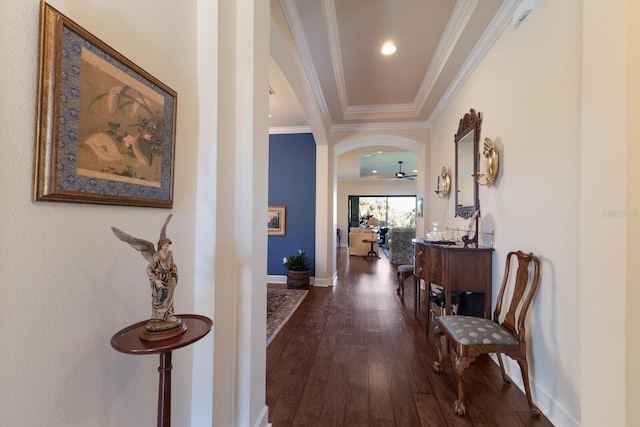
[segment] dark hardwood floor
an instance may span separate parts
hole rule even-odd
[[[349,256],[346,248],[340,248],[338,254],[338,281],[334,288],[312,288],[301,305],[267,349],[267,381],[266,398],[269,409],[269,422],[275,427],[298,425],[325,426],[553,426],[544,416],[536,418],[530,415],[525,395],[514,385],[503,385],[499,367],[487,357],[476,360],[465,372],[465,403],[468,413],[463,418],[454,414],[455,378],[448,356],[444,362],[444,372],[438,375],[432,370],[436,352],[431,333],[428,340],[425,334],[426,309],[423,304],[420,317],[414,317],[412,277],[406,281],[405,305],[401,303],[396,293],[395,273],[383,253],[380,260],[368,261],[361,257]]]

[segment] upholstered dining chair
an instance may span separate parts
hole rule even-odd
[[[404,293],[405,295],[404,281],[409,277],[413,276],[415,281],[416,279],[414,275],[414,264],[402,264],[397,267],[396,274],[398,283],[396,291],[400,299],[404,304]]]
[[[501,354],[506,354],[519,363],[526,395],[531,413],[535,415],[541,414],[533,403],[529,384],[525,322],[526,315],[539,283],[539,259],[535,256],[518,250],[507,255],[504,275],[492,319],[468,316],[446,315],[438,317],[435,321],[435,335],[438,359],[434,364],[434,371],[442,373],[442,345],[440,337],[444,335],[449,341],[451,358],[457,380],[458,397],[454,404],[455,413],[462,416],[467,412],[464,403],[463,370],[482,354],[496,353],[504,381],[508,385],[510,381],[506,375]],[[510,277],[512,263],[514,266],[517,259],[517,269],[515,278]],[[505,297],[507,288],[510,288],[509,297]],[[503,307],[507,309],[506,313],[502,316]]]

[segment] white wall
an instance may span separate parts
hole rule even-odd
[[[583,426],[618,425],[635,425],[630,414],[638,415],[637,402],[630,400],[626,388],[638,387],[639,378],[633,376],[627,381],[627,360],[633,364],[637,356],[632,349],[637,346],[633,340],[627,341],[627,329],[636,329],[634,322],[625,324],[627,306],[633,313],[638,306],[622,304],[617,310],[607,315],[605,322],[593,315],[609,295],[626,299],[627,289],[636,289],[638,276],[628,278],[627,259],[636,264],[638,251],[627,253],[628,244],[627,222],[637,222],[637,215],[627,215],[627,186],[633,182],[627,180],[627,159],[629,146],[637,145],[636,141],[627,141],[627,123],[637,123],[637,117],[627,116],[627,83],[638,77],[632,74],[627,77],[628,58],[626,16],[630,2],[615,2],[609,5],[593,0],[583,1],[583,13],[581,138],[580,157],[581,162],[580,247],[581,372],[582,398],[581,416]],[[607,342],[620,343],[621,351],[612,351],[605,346]],[[602,292],[606,284],[606,295]]]
[[[214,267],[216,277],[215,288],[214,367],[213,426],[267,426],[267,408],[265,403],[266,353],[266,328],[267,223],[263,221],[267,206],[268,178],[268,107],[269,49],[269,4],[259,0],[226,0],[219,3],[217,29],[219,33],[217,129],[216,190],[216,230]],[[201,119],[206,120],[207,111],[201,111]]]
[[[173,210],[38,202],[30,202],[35,121],[39,9],[39,0],[12,1],[2,0],[0,17],[1,91],[0,115],[4,123],[0,128],[0,207],[0,269],[2,273],[0,323],[0,425],[7,426],[119,426],[136,424],[153,426],[156,421],[158,356],[125,356],[110,347],[111,336],[127,325],[149,318],[150,299],[144,259],[130,247],[114,237],[109,227],[117,226],[136,235],[154,241],[168,212],[175,214],[167,230],[180,274],[175,303],[177,312],[192,312],[194,303],[195,195],[198,131],[195,2],[176,2],[164,0],[89,0],[85,1],[51,0],[53,6],[178,92],[178,104],[174,206]],[[211,345],[210,335],[194,346],[174,352],[173,393],[173,418],[175,425],[190,426],[192,347]]]
[[[627,21],[628,39],[627,50],[628,65],[626,79],[627,84],[628,108],[626,120],[627,166],[627,217],[627,249],[626,264],[627,262],[626,298],[627,303],[626,318],[626,325],[636,325],[636,311],[640,303],[640,287],[636,285],[640,282],[640,265],[637,261],[640,254],[640,194],[640,170],[637,166],[640,161],[640,146],[634,137],[637,130],[637,123],[636,118],[640,116],[640,83],[637,78],[640,72],[640,28],[634,23],[640,15],[640,2],[628,2]],[[626,369],[625,373],[627,392],[625,401],[626,419],[627,425],[640,425],[640,409],[637,404],[640,400],[640,366],[637,362],[635,357],[640,351],[640,328],[634,327],[626,327]]]
[[[519,29],[508,28],[434,127],[431,166],[448,161],[453,164],[453,152],[436,143],[457,128],[457,120],[472,107],[483,113],[482,138],[490,137],[500,146],[501,174],[494,189],[480,188],[484,230],[496,229],[494,272],[500,274],[506,252],[513,249],[530,250],[542,257],[542,281],[530,321],[530,357],[535,401],[556,425],[615,426],[635,425],[640,416],[636,403],[640,386],[634,361],[637,350],[637,328],[632,326],[638,301],[638,217],[637,174],[631,166],[637,164],[640,154],[630,132],[635,128],[634,112],[638,112],[637,55],[638,32],[626,33],[640,10],[624,3],[607,4],[597,1],[537,2],[533,12]],[[433,219],[452,216],[452,203],[430,211]],[[602,306],[616,305],[616,309],[603,315]],[[627,304],[615,305],[622,298]],[[516,379],[520,377],[511,364]]]
[[[553,2],[543,0],[536,2],[535,9],[518,29],[508,27],[433,127],[430,160],[431,170],[436,170],[442,165],[455,167],[454,146],[448,143],[457,129],[460,118],[472,107],[483,114],[481,141],[486,137],[493,139],[500,151],[500,174],[494,188],[480,187],[481,231],[495,230],[494,277],[494,305],[508,251],[519,249],[539,255],[542,265],[541,285],[529,316],[530,349],[529,357],[534,399],[546,415],[556,424],[564,426],[579,425],[581,408],[580,346],[580,226],[578,210],[580,205],[581,98],[582,52],[581,1]],[[466,220],[454,219],[454,196],[445,203],[429,191],[428,220],[446,225],[466,227]],[[516,364],[510,363],[514,379],[521,381]]]

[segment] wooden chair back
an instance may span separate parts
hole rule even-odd
[[[539,259],[531,253],[527,254],[521,251],[513,251],[508,254],[502,283],[499,292],[496,307],[494,311],[493,320],[507,329],[522,343],[525,339],[526,332],[525,323],[525,319],[534,296],[539,284],[540,264]],[[514,281],[510,301],[505,301],[505,296],[510,280]],[[517,256],[517,271],[514,279],[510,276],[510,270],[514,263],[512,258]],[[503,304],[510,304],[502,322],[500,320]]]

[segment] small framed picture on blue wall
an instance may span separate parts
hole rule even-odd
[[[285,206],[268,206],[268,236],[285,236]]]

